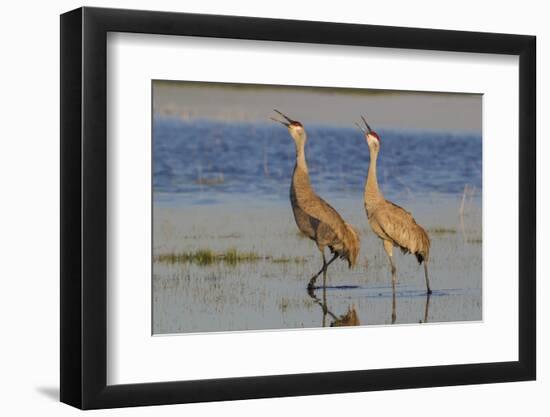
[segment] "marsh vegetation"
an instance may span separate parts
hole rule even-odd
[[[268,255],[262,255],[252,252],[240,252],[235,248],[230,248],[222,252],[216,252],[210,249],[199,249],[189,252],[181,252],[163,253],[155,256],[154,262],[175,264],[186,263],[195,263],[202,266],[210,265],[216,263],[222,263],[235,266],[239,263],[256,262],[262,260],[280,264],[285,263],[302,263],[307,261],[302,257],[275,257]]]

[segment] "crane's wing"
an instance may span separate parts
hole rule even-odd
[[[313,194],[305,198],[300,198],[300,206],[309,216],[314,218],[323,223],[327,224],[335,233],[339,239],[343,239],[345,232],[345,222],[337,211],[333,207],[320,197],[314,194]]]
[[[300,209],[310,217],[329,226],[339,240],[343,240],[347,232],[344,220],[334,208],[316,194],[311,186],[307,173],[299,169],[295,169],[291,189],[291,197],[294,201],[293,204],[297,204]]]
[[[417,224],[411,213],[396,204],[386,201],[386,204],[378,208],[373,215],[373,219],[387,236],[398,246],[403,250],[414,253],[422,252],[426,257],[429,251],[430,242],[427,234],[423,228]]]

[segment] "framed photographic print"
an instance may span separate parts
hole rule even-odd
[[[61,15],[61,401],[85,409],[516,381],[536,379],[535,259],[535,38],[530,36],[145,11],[82,8]]]

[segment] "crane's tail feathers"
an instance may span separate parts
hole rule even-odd
[[[360,240],[359,235],[355,229],[349,224],[345,222],[345,233],[343,237],[343,242],[344,250],[343,257],[347,258],[349,268],[350,268],[356,265],[360,249]]]
[[[428,235],[423,228],[419,228],[421,233],[419,233],[420,237],[419,248],[414,254],[416,257],[419,264],[423,262],[427,262],[429,258],[430,247],[431,243]]]
[[[393,243],[400,249],[403,254],[407,254],[412,253],[416,258],[419,264],[425,261],[428,261],[429,257],[430,247],[430,240],[428,235],[422,227],[418,226],[415,230],[415,233],[408,235],[408,239],[404,241],[402,246],[398,243]]]

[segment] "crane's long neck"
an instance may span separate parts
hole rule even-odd
[[[312,195],[313,191],[310,182],[306,160],[304,147],[305,143],[296,142],[296,163],[294,169],[290,191],[291,201],[297,202]]]
[[[299,169],[303,171],[307,174],[308,174],[308,169],[306,160],[305,155],[305,142],[296,142],[296,161],[295,170]]]
[[[366,184],[365,183],[364,194],[365,205],[367,212],[371,212],[376,206],[379,201],[383,200],[383,196],[379,188],[377,178],[377,164],[378,150],[370,148],[370,161]]]

